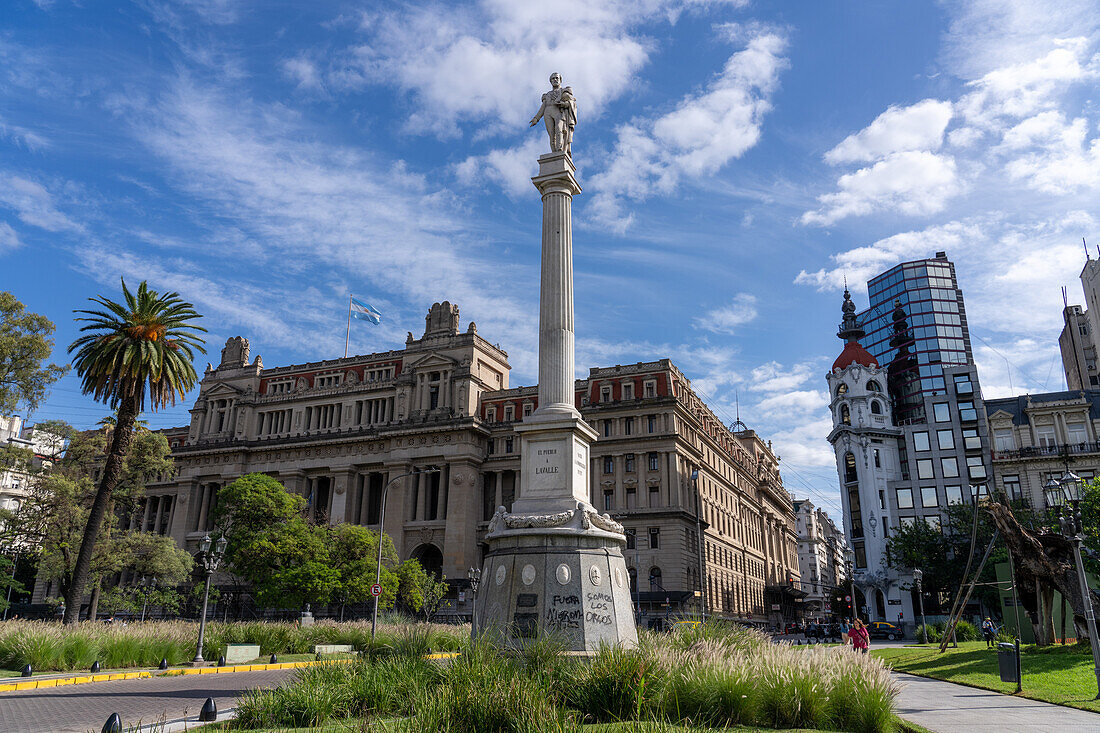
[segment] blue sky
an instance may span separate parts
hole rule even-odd
[[[1080,303],[1081,236],[1100,245],[1099,12],[1098,2],[764,2],[706,0],[420,3],[146,0],[113,3],[7,0],[0,17],[0,285],[58,323],[58,360],[76,334],[70,313],[94,293],[115,294],[119,276],[179,292],[206,315],[212,362],[227,336],[245,335],[268,366],[341,356],[349,291],[384,313],[383,325],[353,324],[352,350],[363,353],[400,347],[407,330],[419,334],[428,305],[447,298],[511,355],[513,385],[535,381],[540,202],[529,180],[547,143],[542,128],[527,128],[550,71],[560,71],[580,101],[574,155],[584,193],[574,200],[578,376],[590,367],[670,356],[720,416],[731,422],[738,399],[743,420],[777,445],[789,489],[837,508],[823,375],[841,347],[835,333],[844,276],[864,304],[866,278],[898,262],[946,250],[958,266],[986,397],[1062,387],[1057,353],[1062,284]],[[86,427],[103,415],[69,376],[31,419],[62,418]],[[148,417],[154,427],[187,423],[187,404]]]

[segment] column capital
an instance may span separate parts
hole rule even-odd
[[[575,177],[575,168],[570,157],[565,152],[555,152],[539,156],[539,174],[531,179],[533,183],[543,196],[552,193],[563,193],[571,196],[581,193],[581,188]]]

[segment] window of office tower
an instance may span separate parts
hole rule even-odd
[[[945,395],[947,388],[944,382],[943,365],[967,364],[967,335],[964,329],[961,310],[962,297],[956,286],[953,267],[947,259],[931,259],[901,264],[868,282],[869,309],[859,317],[868,334],[861,342],[882,364],[888,364],[898,351],[890,345],[893,328],[894,301],[900,301],[913,341],[908,350],[916,357],[919,393]]]

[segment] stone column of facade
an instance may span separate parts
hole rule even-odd
[[[563,150],[539,157],[539,175],[531,179],[542,195],[543,207],[540,309],[538,409],[514,429],[521,439],[520,485],[511,512],[499,506],[488,528],[489,551],[485,559],[476,627],[479,633],[499,635],[505,644],[516,648],[542,635],[553,634],[564,640],[573,652],[592,653],[603,644],[637,645],[637,634],[622,551],[626,541],[621,524],[595,511],[589,501],[590,446],[598,435],[581,417],[575,406],[574,330],[571,201],[581,191],[569,153]]]

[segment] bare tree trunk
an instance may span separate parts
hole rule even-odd
[[[67,595],[64,624],[76,624],[79,620],[81,604],[88,582],[92,559],[101,526],[114,489],[122,473],[123,463],[132,441],[134,427],[138,412],[138,394],[123,398],[119,407],[116,428],[112,437],[110,450],[107,455],[102,476],[93,501]]]
[[[1019,560],[1016,571],[1022,582],[1036,584],[1037,619],[1036,638],[1039,643],[1048,643],[1054,631],[1052,621],[1053,591],[1057,590],[1074,611],[1073,623],[1079,639],[1084,638],[1086,600],[1082,594],[1076,570],[1071,541],[1061,535],[1052,533],[1037,535],[1020,525],[1008,505],[990,501],[985,508],[1011,550]],[[1096,593],[1090,591],[1091,602],[1095,603]]]
[[[1038,642],[1040,646],[1052,645],[1056,640],[1053,618],[1054,589],[1050,586],[1043,583],[1040,587],[1041,591],[1040,596],[1040,607],[1041,611],[1040,616],[1042,641]]]

